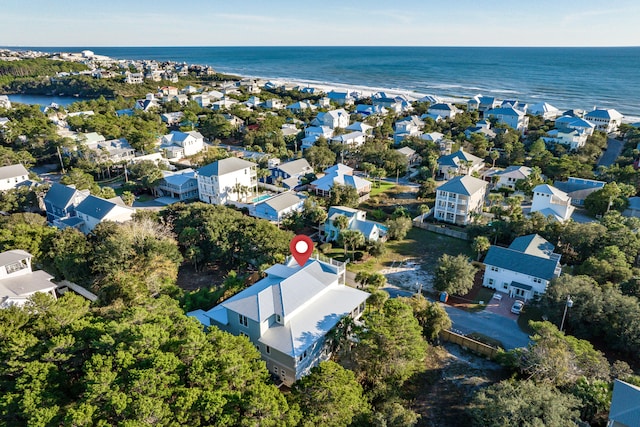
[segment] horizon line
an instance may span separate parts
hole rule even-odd
[[[356,48],[457,48],[638,48],[640,45],[85,45],[83,47],[106,48]],[[82,48],[82,45],[15,45],[2,45],[2,48]]]

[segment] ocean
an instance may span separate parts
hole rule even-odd
[[[575,48],[555,47],[291,47],[52,47],[43,48],[31,47],[29,49],[53,52],[78,52],[87,48],[97,54],[119,59],[144,59],[169,60],[194,64],[210,65],[220,72],[278,80],[292,80],[311,84],[342,85],[373,89],[391,89],[456,98],[468,98],[480,93],[502,99],[516,99],[530,103],[545,101],[561,109],[577,108],[590,110],[594,107],[615,108],[629,118],[640,117],[640,47]]]

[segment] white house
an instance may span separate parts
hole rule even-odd
[[[622,122],[623,115],[614,109],[594,109],[594,110],[586,114],[584,118],[595,125],[597,130],[600,130],[608,133],[617,131],[618,128]]]
[[[107,221],[119,222],[120,223],[130,221],[135,213],[136,209],[126,206],[119,197],[108,200],[91,195],[89,195],[76,206],[75,211],[76,216],[59,222],[64,226],[72,226],[77,228],[85,234],[89,234],[99,223]]]
[[[28,298],[37,293],[46,293],[56,298],[55,290],[58,286],[51,282],[52,276],[42,270],[32,271],[32,255],[25,251],[18,249],[0,252],[0,309],[8,308],[13,305],[20,306],[24,305],[28,300]]]
[[[456,152],[448,155],[442,156],[438,159],[438,174],[448,180],[458,175],[465,174],[470,175],[474,172],[479,172],[485,165],[484,160],[461,149]]]
[[[180,132],[182,131],[172,131],[172,132],[162,137],[160,148],[168,159],[174,159],[176,160],[199,153],[204,149],[204,139],[203,135],[196,131]]]
[[[312,111],[317,109],[317,106],[308,101],[298,101],[298,102],[291,104],[286,107],[286,109],[294,113],[298,113],[308,109],[312,110]]]
[[[256,204],[252,215],[256,217],[268,220],[273,222],[280,223],[282,219],[296,212],[301,212],[304,204],[305,196],[292,192],[284,192]]]
[[[437,103],[432,105],[428,109],[428,113],[445,118],[449,118],[453,119],[456,115],[462,112],[462,111],[454,105],[449,103]]]
[[[585,200],[588,195],[603,188],[606,183],[602,181],[573,177],[568,177],[568,180],[564,182],[558,181],[554,181],[554,186],[561,191],[565,192],[571,199],[571,203],[575,206],[583,206]]]
[[[358,121],[357,121],[344,128],[348,131],[356,132],[361,132],[367,135],[371,135],[372,134],[373,126],[371,126],[362,122]]]
[[[530,114],[542,117],[545,120],[554,120],[563,113],[561,111],[552,105],[545,102],[539,102],[541,103],[534,104],[529,107],[528,112]]]
[[[547,132],[548,137],[543,137],[544,143],[558,143],[567,146],[570,150],[575,151],[582,147],[586,144],[589,135],[585,129],[554,129]]]
[[[207,203],[220,205],[232,202],[241,202],[257,192],[257,164],[235,157],[222,159],[203,167],[198,170],[197,176],[199,195],[200,200]]]
[[[592,123],[579,117],[566,115],[556,119],[555,123],[555,127],[560,130],[574,130],[583,131],[588,136],[592,135],[596,126]]]
[[[181,201],[196,199],[198,198],[198,185],[194,170],[190,168],[177,171],[162,171],[163,179],[152,189],[157,197],[169,197]]]
[[[488,183],[480,179],[467,175],[462,176],[458,176],[441,185],[436,192],[436,198],[435,205],[433,209],[435,219],[446,222],[462,225],[467,225],[472,221],[474,213],[481,213],[483,207]]]
[[[526,166],[510,166],[505,169],[494,173],[490,176],[497,177],[497,181],[495,181],[494,189],[499,189],[505,187],[515,190],[515,186],[516,182],[520,180],[525,179],[531,174],[531,168]]]
[[[264,108],[277,110],[285,108],[284,107],[284,105],[280,99],[276,98],[273,98],[265,100],[264,104]]]
[[[328,242],[337,240],[339,236],[340,231],[335,225],[335,218],[341,215],[346,217],[348,221],[346,229],[350,230],[359,231],[362,233],[366,241],[377,241],[386,237],[387,229],[384,225],[366,219],[366,212],[364,211],[342,206],[331,206],[328,211],[328,215],[327,220],[324,225],[324,240]]]
[[[346,110],[342,109],[332,110],[325,113],[323,112],[318,113],[314,124],[318,126],[325,126],[333,130],[339,128],[345,128],[349,126],[350,116]]]
[[[395,122],[394,139],[394,143],[398,144],[403,140],[411,136],[420,136],[422,133],[422,129],[425,124],[418,116],[410,116]]]
[[[536,234],[516,238],[508,248],[496,246],[491,246],[484,260],[485,270],[483,281],[483,286],[508,294],[509,296],[525,300],[544,294],[550,281],[561,274],[560,254],[554,253],[555,246]]]
[[[28,172],[26,168],[21,164],[16,164],[14,165],[4,166],[0,167],[0,191],[5,191],[17,187],[19,184],[28,180]]]
[[[489,118],[493,118],[500,123],[505,124],[521,132],[525,132],[528,126],[529,119],[523,111],[510,107],[493,108],[486,112],[485,116]]]
[[[550,216],[559,222],[563,222],[569,220],[575,208],[571,203],[571,197],[566,193],[548,184],[540,184],[533,189],[533,197],[531,209],[531,212],[539,212],[545,216],[545,217]]]
[[[344,318],[350,316],[355,319],[359,318],[364,310],[369,293],[344,285],[345,264],[310,259],[302,268],[291,258],[284,264],[277,264],[267,269],[265,278],[209,310],[197,310],[187,314],[197,319],[206,327],[215,326],[232,334],[246,336],[260,353],[267,366],[268,370],[288,386],[309,373],[311,369],[331,357],[331,347],[326,335]]]
[[[365,133],[358,131],[354,131],[344,134],[333,136],[331,139],[332,142],[340,143],[344,145],[353,147],[357,147],[363,144],[366,140],[367,136]]]
[[[324,170],[325,175],[309,184],[310,191],[314,191],[316,195],[323,197],[328,197],[334,185],[343,185],[355,188],[358,193],[360,202],[368,199],[371,191],[371,182],[365,179],[353,175],[353,169],[343,164],[337,164]]]

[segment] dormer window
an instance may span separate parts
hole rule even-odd
[[[7,274],[11,274],[18,271],[28,268],[28,266],[25,260],[21,260],[15,263],[9,264],[5,266]]]
[[[281,315],[277,314],[275,315],[276,317],[276,322],[281,324],[282,323],[282,319]]]

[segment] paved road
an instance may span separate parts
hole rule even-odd
[[[607,149],[598,161],[597,166],[610,166],[615,163],[616,160],[619,156],[623,148],[624,144],[622,141],[612,138],[608,138],[608,142]]]

